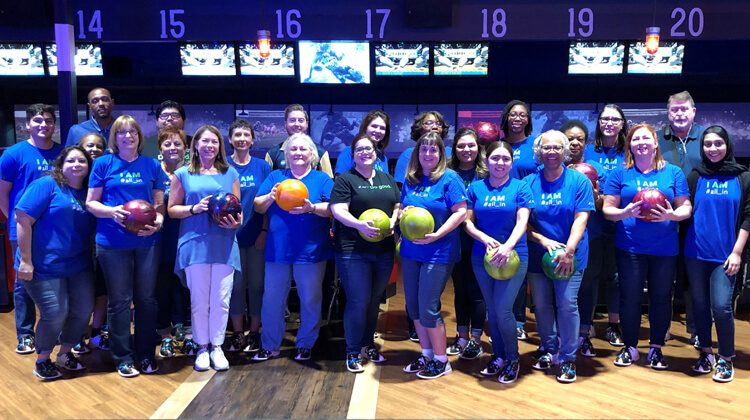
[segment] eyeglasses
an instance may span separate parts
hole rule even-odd
[[[115,133],[119,136],[123,137],[127,135],[128,134],[130,134],[131,137],[138,137],[138,131],[134,129],[130,129],[132,130],[119,130]]]
[[[427,127],[431,127],[435,126],[438,127],[442,127],[442,123],[439,121],[425,121],[424,123],[423,121],[423,126]]]
[[[509,113],[508,115],[510,119],[518,119],[518,118],[522,119],[526,119],[528,118],[528,114],[526,113],[519,113],[511,112],[513,113]]]
[[[179,113],[163,113],[159,115],[159,119],[163,121],[166,121],[170,119],[174,120],[181,119],[181,114]]]
[[[359,147],[355,148],[355,153],[360,154],[369,154],[373,152],[374,150],[374,148],[370,146],[365,146],[367,147]]]
[[[618,124],[624,121],[622,120],[624,119],[617,117],[604,117],[600,118],[600,124],[605,124],[605,125],[610,123],[613,124]]]
[[[545,152],[550,152],[554,151],[555,152],[559,152],[563,150],[563,146],[559,145],[545,145],[541,147],[541,150]]]

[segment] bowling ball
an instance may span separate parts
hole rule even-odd
[[[396,261],[400,262],[401,261],[400,250],[401,245],[401,241],[399,240],[396,245],[395,251],[395,255]]]
[[[658,210],[657,205],[660,205],[665,208],[667,207],[667,199],[664,193],[657,189],[651,188],[647,188],[639,191],[632,200],[632,202],[642,201],[641,210],[641,214],[645,216],[645,218],[640,220],[647,222],[651,222],[655,219],[651,211],[653,208]]]
[[[553,280],[560,280],[562,281],[570,279],[577,268],[577,259],[574,255],[573,266],[573,270],[569,276],[564,276],[561,274],[554,273],[557,266],[557,262],[553,262],[553,260],[557,255],[565,252],[564,248],[560,248],[552,252],[554,254],[550,256],[549,252],[545,252],[542,261],[542,267],[544,272],[546,276]]]
[[[424,238],[426,234],[432,233],[434,229],[434,219],[428,210],[417,207],[411,207],[405,211],[402,215],[400,223],[401,231],[404,237],[411,241]]]
[[[515,250],[512,250],[510,257],[506,265],[499,267],[494,265],[489,261],[494,253],[494,250],[486,252],[484,259],[484,268],[491,277],[497,280],[507,280],[513,277],[517,272],[519,268],[520,262],[519,256]]]
[[[481,145],[486,146],[493,142],[500,140],[500,135],[499,131],[497,127],[494,123],[486,122],[479,122],[473,127],[477,132],[479,136],[479,141]]]
[[[572,164],[568,166],[568,167],[587,176],[593,186],[598,179],[598,174],[595,168],[591,165],[587,163],[581,162],[579,163]]]
[[[390,229],[390,220],[387,214],[381,210],[377,209],[368,209],[359,216],[359,221],[370,220],[374,223],[374,227],[380,229],[380,232],[377,237],[373,238],[367,237],[362,232],[358,232],[362,238],[369,242],[377,242],[381,241],[387,237]]]
[[[212,196],[208,203],[208,214],[213,222],[220,224],[224,218],[231,214],[233,216],[237,219],[242,211],[242,206],[238,197],[231,193],[219,193]]]
[[[288,211],[292,210],[295,207],[301,207],[305,205],[305,200],[309,198],[309,194],[306,186],[301,181],[294,179],[287,179],[279,184],[276,190],[275,197],[276,202],[283,210]]]
[[[131,233],[136,234],[148,225],[153,226],[156,219],[157,213],[153,205],[143,200],[138,199],[127,202],[122,208],[130,213],[123,223],[127,231]]]

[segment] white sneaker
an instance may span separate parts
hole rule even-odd
[[[207,347],[200,347],[195,360],[194,369],[197,371],[207,371],[210,367],[210,361],[209,352]]]
[[[217,371],[223,371],[229,369],[229,364],[220,346],[213,346],[210,353],[210,358],[214,368]]]

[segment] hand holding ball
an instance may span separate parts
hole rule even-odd
[[[130,213],[125,219],[123,223],[127,231],[133,234],[137,234],[147,226],[152,226],[155,224],[157,213],[153,205],[144,200],[137,199],[126,203],[122,208]]]
[[[654,220],[654,216],[650,210],[658,210],[657,204],[667,209],[668,205],[668,201],[664,193],[657,189],[653,188],[646,188],[638,192],[634,197],[632,202],[642,201],[641,208],[641,215],[646,216],[642,220],[646,222],[651,222]]]
[[[428,234],[433,232],[434,228],[434,220],[430,212],[425,209],[417,207],[411,207],[405,211],[402,215],[400,223],[401,231],[404,237],[412,242],[417,239],[423,239]]]
[[[555,270],[558,266],[558,262],[553,261],[557,256],[561,254],[565,254],[565,248],[559,248],[553,251],[553,255],[550,255],[549,252],[545,252],[542,261],[542,267],[544,272],[546,276],[553,280],[565,281],[570,279],[577,268],[577,258],[573,257],[573,268],[571,272],[568,276],[563,276],[562,273],[556,273]]]
[[[512,250],[509,258],[504,266],[496,266],[490,262],[490,261],[494,254],[494,250],[490,250],[485,254],[484,261],[484,268],[491,277],[497,280],[507,280],[513,277],[518,271],[520,264],[520,260],[516,251]]]
[[[390,229],[390,220],[387,214],[381,210],[377,209],[369,209],[361,214],[358,219],[362,221],[368,220],[373,222],[373,227],[379,229],[379,234],[375,237],[369,237],[360,231],[359,233],[362,238],[369,242],[380,242],[388,236]]]
[[[301,207],[305,205],[305,200],[309,198],[309,193],[306,186],[301,181],[294,179],[288,179],[283,181],[277,186],[275,196],[276,203],[285,211],[289,211],[296,207]]]
[[[236,219],[238,219],[239,215],[242,211],[242,206],[238,197],[230,193],[219,193],[214,195],[209,199],[208,206],[208,213],[212,221],[217,224],[221,224],[225,217],[231,215]]]

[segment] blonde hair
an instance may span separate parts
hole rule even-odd
[[[423,175],[422,170],[422,166],[419,160],[419,152],[422,145],[433,146],[437,147],[439,155],[439,160],[437,165],[433,171],[429,174],[429,179],[432,183],[438,181],[445,173],[447,166],[447,162],[444,144],[441,136],[434,132],[427,132],[418,139],[407,166],[405,179],[409,184],[416,185],[420,183]]]
[[[635,160],[631,150],[631,143],[634,132],[640,129],[647,129],[651,134],[654,140],[655,146],[655,150],[653,159],[654,167],[658,170],[662,170],[667,163],[665,159],[663,159],[658,143],[658,137],[653,127],[650,124],[640,123],[631,128],[626,137],[624,146],[625,158],[624,164],[626,169],[632,169],[635,165]]]
[[[115,120],[112,125],[108,141],[108,146],[112,154],[119,154],[119,148],[116,140],[117,132],[126,125],[136,129],[138,133],[138,142],[139,142],[137,150],[140,155],[145,147],[145,138],[138,122],[130,115],[122,115]]]
[[[311,153],[310,167],[313,169],[317,168],[319,161],[319,157],[316,145],[309,136],[303,133],[296,133],[287,139],[286,145],[284,151],[285,158],[288,167],[290,160],[289,155],[289,151],[291,143],[296,140],[301,140],[305,142],[307,147]]]
[[[213,166],[220,172],[224,173],[230,168],[227,160],[223,138],[220,132],[216,127],[209,125],[204,125],[197,130],[193,137],[190,147],[190,163],[188,169],[189,173],[195,173],[199,174],[201,168],[199,155],[197,151],[197,144],[203,134],[207,131],[217,136],[219,144],[219,152],[214,161]]]

